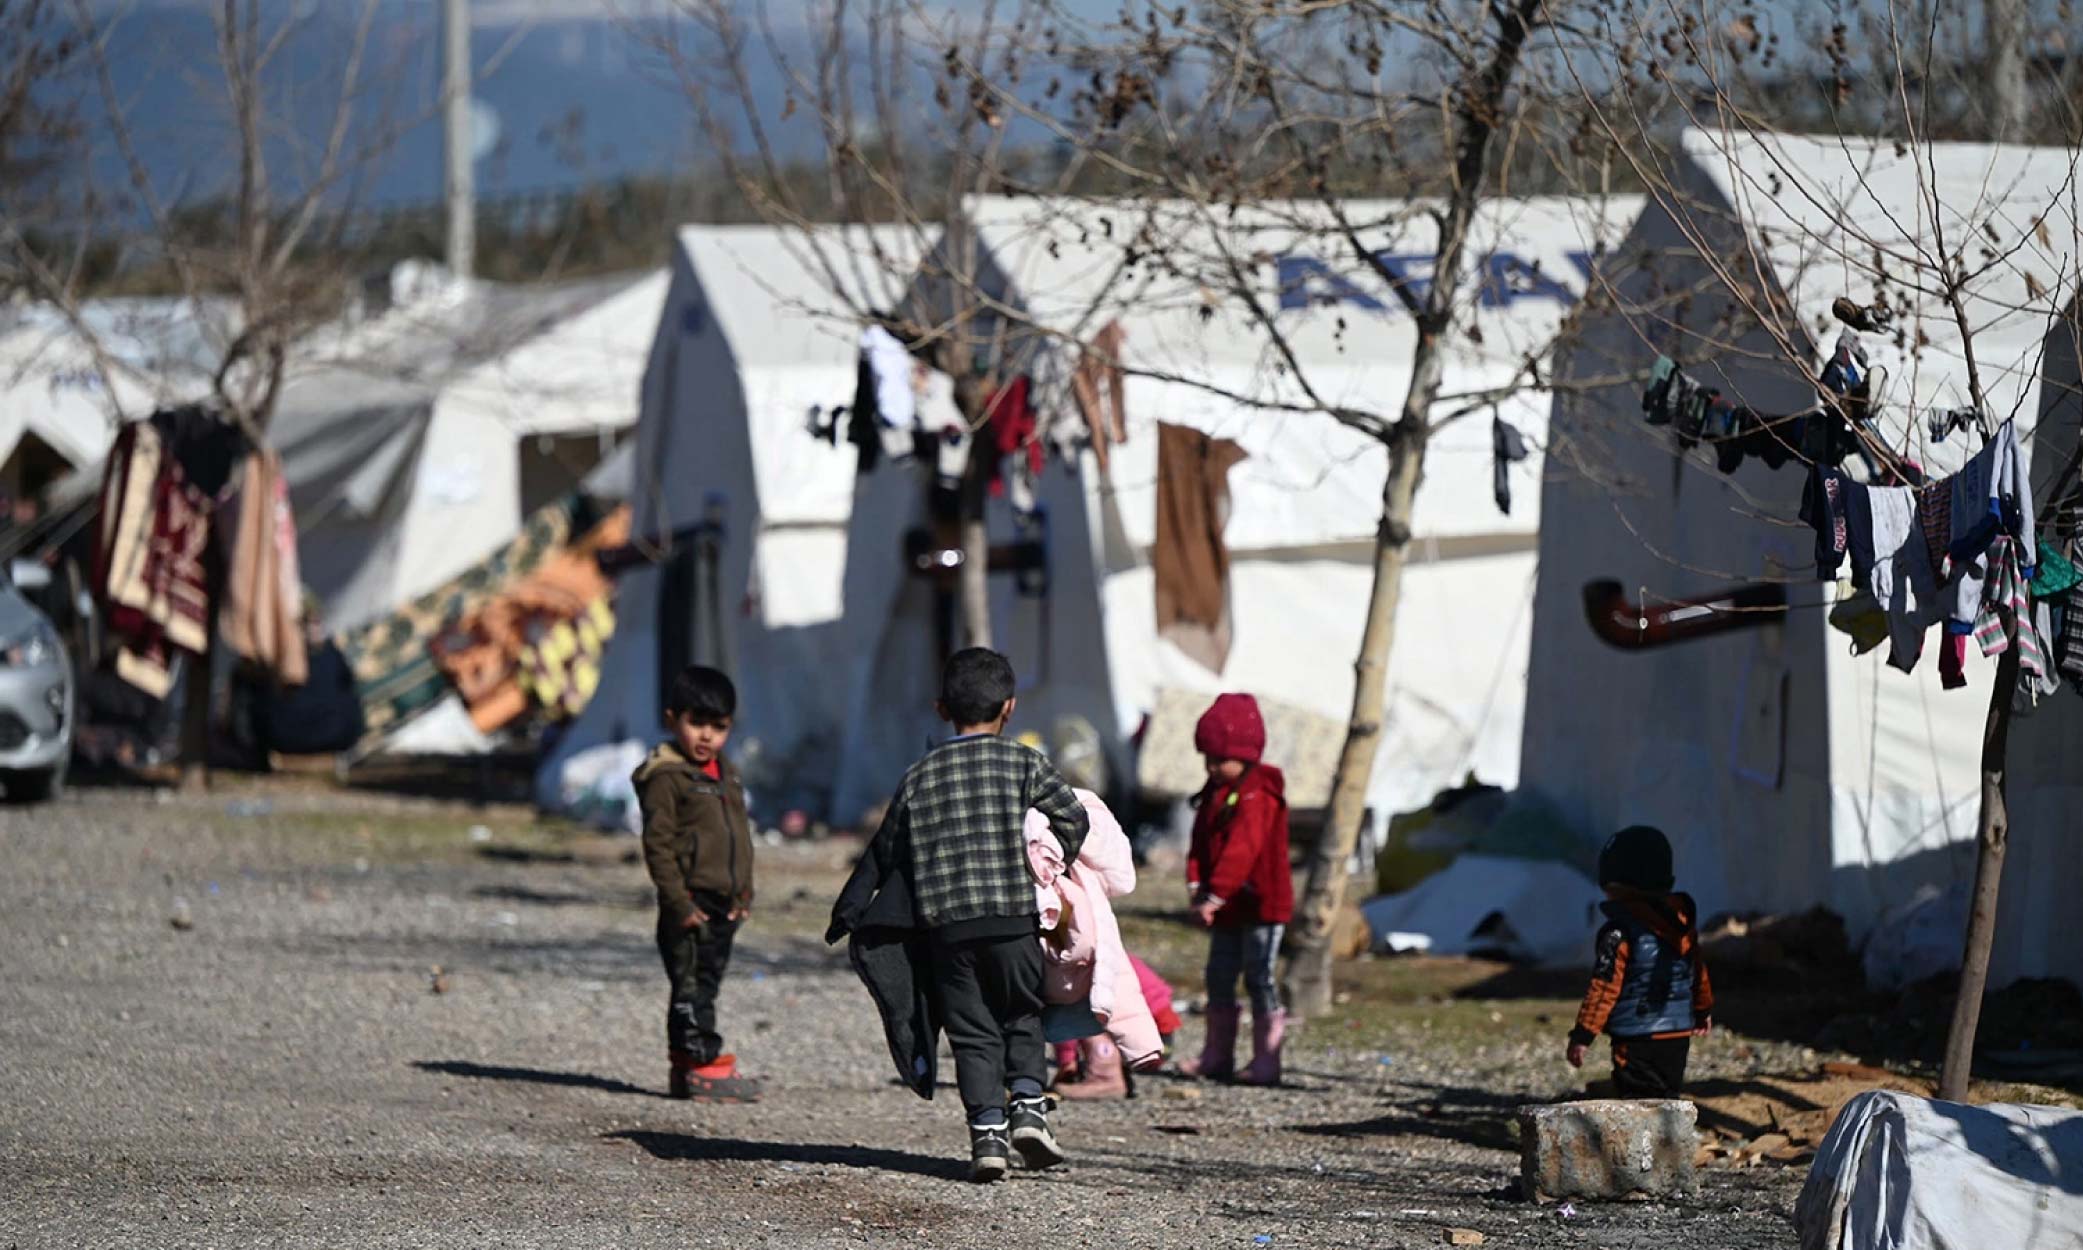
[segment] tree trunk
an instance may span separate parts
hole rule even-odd
[[[1987,717],[1982,762],[1981,806],[1978,827],[1978,858],[1958,989],[1946,1045],[1938,1097],[1950,1101],[1967,1100],[1974,1047],[1996,925],[1998,899],[2009,830],[2006,791],[2007,742],[2019,672],[2016,623],[2010,623],[2012,644],[2001,656]]]
[[[214,652],[215,641],[213,627],[210,642],[202,654],[186,657],[187,677],[180,738],[180,764],[178,786],[181,793],[195,794],[207,791],[210,785],[209,755],[213,685]]]
[[[990,602],[989,540],[987,522],[979,516],[964,518],[961,529],[963,559],[959,569],[960,600],[963,620],[964,645],[970,647],[993,647],[993,636]]]
[[[1291,936],[1285,988],[1289,1008],[1302,1017],[1324,1013],[1332,1004],[1331,939],[1345,895],[1349,862],[1356,848],[1384,717],[1387,677],[1408,544],[1414,494],[1421,475],[1425,447],[1422,440],[1405,440],[1392,444],[1376,542],[1370,601],[1355,673],[1353,708],[1333,784],[1328,821],[1309,857],[1307,880]],[[1436,362],[1428,371],[1421,363],[1417,377],[1433,376],[1431,385],[1414,380],[1413,391],[1425,386],[1424,407],[1429,407],[1438,372]]]
[[[1985,0],[1986,55],[1989,124],[1993,132],[1989,137],[1996,142],[2026,142],[2031,120],[2032,104],[2026,63],[2027,17],[2025,0]]]

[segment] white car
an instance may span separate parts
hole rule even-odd
[[[72,665],[59,634],[47,616],[26,599],[10,577],[0,579],[0,788],[9,802],[37,802],[57,797],[62,791],[71,755],[75,701]]]

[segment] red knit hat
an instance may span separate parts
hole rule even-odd
[[[1250,694],[1230,693],[1220,695],[1198,721],[1195,734],[1195,747],[1203,755],[1252,763],[1261,762],[1267,735],[1257,702]]]

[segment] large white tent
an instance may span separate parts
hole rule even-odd
[[[1307,205],[1259,205],[1213,222],[1189,205],[981,199],[971,204],[964,236],[975,244],[976,282],[1045,333],[1009,333],[1006,359],[1042,378],[1063,376],[1074,348],[1112,320],[1125,329],[1127,436],[1102,474],[1090,449],[1045,471],[1040,490],[1048,543],[1049,593],[1024,598],[1008,578],[993,577],[994,640],[1021,672],[1022,724],[1048,733],[1060,717],[1080,717],[1098,729],[1117,770],[1129,764],[1128,740],[1166,692],[1252,691],[1341,723],[1348,713],[1387,458],[1380,443],[1306,407],[1296,373],[1248,311],[1210,295],[1230,285],[1213,276],[1234,261],[1252,269],[1305,381],[1324,402],[1393,416],[1408,386],[1415,327],[1372,265],[1355,261],[1341,227]],[[1545,403],[1510,394],[1445,428],[1433,443],[1419,497],[1390,674],[1390,710],[1373,799],[1383,807],[1414,806],[1471,771],[1504,784],[1516,779],[1520,689],[1531,610],[1539,460],[1510,471],[1519,493],[1510,516],[1492,503],[1492,412],[1515,424],[1536,446],[1544,439]],[[849,820],[885,796],[937,726],[931,708],[939,662],[935,590],[907,570],[900,546],[924,507],[917,468],[898,464],[866,479],[854,513],[846,583],[847,631],[856,646],[834,815]],[[1445,392],[1463,395],[1513,383],[1527,356],[1542,357],[1582,292],[1596,242],[1624,232],[1640,201],[1536,199],[1490,203],[1476,222],[1473,252],[1488,273],[1451,344]],[[1158,636],[1152,566],[1160,420],[1237,441],[1250,457],[1229,472],[1228,546],[1234,644],[1218,674]],[[1391,269],[1424,283],[1434,226],[1425,205],[1388,202],[1347,206],[1353,226]],[[994,542],[1017,537],[1009,510],[993,506]],[[1073,422],[1059,390],[1045,386],[1043,400]]]
[[[643,361],[666,291],[666,275],[620,276],[538,288],[452,282],[435,272],[396,274],[394,302],[380,313],[315,335],[297,356],[269,432],[290,479],[305,578],[322,598],[327,626],[340,631],[383,616],[449,580],[515,536],[528,512],[576,488],[636,418]]]
[[[1971,876],[1981,738],[1994,664],[1970,649],[1967,690],[1943,691],[1930,654],[1911,675],[1885,667],[1886,646],[1859,659],[1825,620],[1830,588],[1815,582],[1814,536],[1795,520],[1806,474],[1798,461],[1777,473],[1753,461],[1725,477],[1705,450],[1676,456],[1668,429],[1644,426],[1637,380],[1557,398],[1551,452],[1583,470],[1547,478],[1521,771],[1523,787],[1552,800],[1588,838],[1635,821],[1658,824],[1673,837],[1681,878],[1707,910],[1834,908],[1857,936],[1926,887],[1957,886]],[[2043,493],[2075,444],[2078,413],[2073,325],[2049,314],[2078,253],[2072,152],[1946,144],[1907,150],[1858,140],[1689,133],[1684,138],[1671,192],[1652,203],[1606,267],[1618,304],[1591,317],[1562,371],[1562,383],[1641,375],[1660,351],[1759,412],[1798,412],[1814,403],[1813,373],[1834,345],[1833,299],[1868,302],[1885,289],[1901,332],[1868,336],[1887,440],[1935,475],[1948,474],[1982,443],[1970,434],[1933,442],[1923,412],[1969,402],[1963,335],[1932,282],[1915,277],[1907,260],[1960,250],[1971,278],[1963,295],[1977,368],[1995,417],[2017,419]],[[2010,975],[2083,971],[2073,942],[2046,940],[2067,917],[2083,791],[2083,704],[2066,691],[2012,732],[2012,846],[1998,967]],[[1784,581],[1792,608],[1751,628],[1632,654],[1606,646],[1588,628],[1582,591],[1594,579],[1619,580],[1630,599],[1686,598],[1750,581]]]
[[[852,402],[860,310],[886,305],[907,281],[920,246],[906,228],[806,228],[692,227],[679,232],[663,314],[655,319],[630,478],[635,533],[646,542],[707,524],[713,562],[699,571],[696,602],[675,615],[660,566],[637,567],[618,581],[618,630],[606,654],[600,693],[541,766],[537,797],[554,806],[564,763],[586,749],[660,734],[663,664],[677,658],[720,665],[735,676],[741,695],[735,746],[764,806],[824,806],[841,705],[836,693],[852,646],[839,624],[847,522],[853,506],[856,451],[812,437],[811,416]]]

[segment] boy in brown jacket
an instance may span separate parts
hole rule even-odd
[[[670,736],[632,776],[641,805],[643,855],[659,899],[657,943],[671,987],[667,1025],[670,1059],[670,1093],[673,1098],[733,1102],[757,1100],[757,1084],[736,1074],[735,1056],[724,1053],[717,1028],[716,1001],[737,931],[749,913],[753,895],[753,851],[748,814],[740,775],[721,754],[731,731],[737,697],[729,677],[711,667],[689,666],[676,677],[668,693],[665,717]]]

